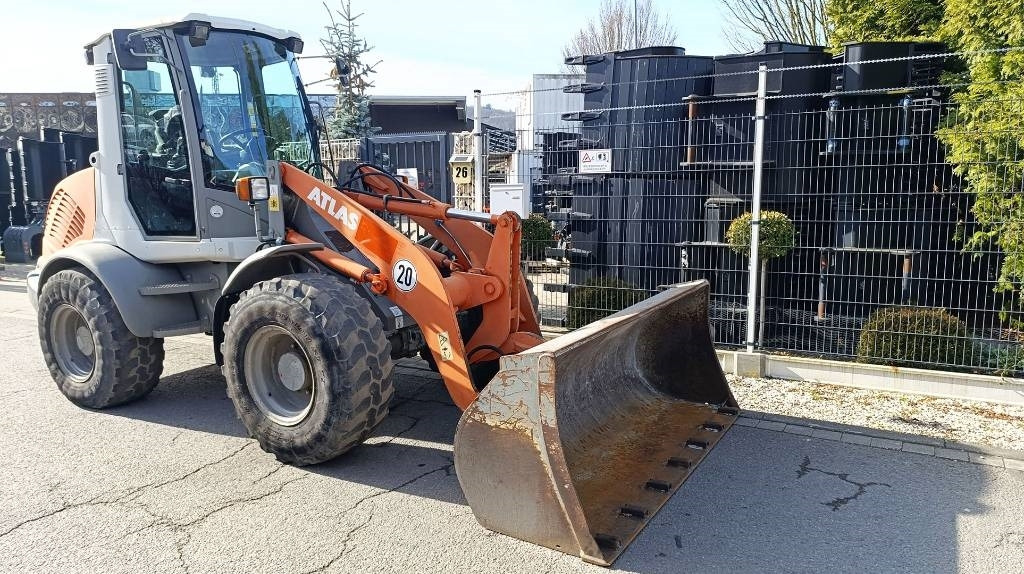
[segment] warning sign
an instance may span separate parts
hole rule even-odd
[[[612,153],[610,149],[592,149],[579,151],[579,173],[584,174],[611,173],[612,169],[611,162]]]

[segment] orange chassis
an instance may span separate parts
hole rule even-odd
[[[346,238],[376,266],[376,271],[328,248],[309,253],[326,266],[355,281],[368,284],[373,291],[388,298],[415,319],[434,358],[451,398],[460,409],[465,409],[478,397],[468,368],[471,363],[494,360],[499,354],[514,354],[542,343],[538,323],[520,268],[521,219],[513,212],[488,217],[495,228],[494,235],[464,217],[459,211],[368,166],[359,167],[364,185],[378,195],[336,189],[292,165],[282,163],[280,169],[283,186],[309,205]],[[372,211],[406,215],[458,257],[454,261],[409,239]],[[482,306],[482,323],[464,345],[456,315],[457,311]],[[284,241],[297,244],[313,242],[290,228]],[[450,272],[446,278],[442,274],[442,268]]]

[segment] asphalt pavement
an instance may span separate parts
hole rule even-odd
[[[390,416],[367,443],[331,463],[301,469],[281,465],[248,437],[235,415],[206,337],[168,339],[164,378],[152,395],[137,403],[100,412],[78,409],[59,394],[41,359],[34,314],[19,280],[26,268],[8,265],[0,287],[0,572],[296,572],[608,572],[562,554],[487,531],[477,524],[463,497],[452,466],[452,441],[458,414],[437,377],[420,361],[404,361],[397,370],[397,393]],[[1024,563],[1024,472],[747,426],[735,426],[614,565],[613,572],[1020,572]]]

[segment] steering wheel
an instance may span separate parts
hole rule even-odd
[[[257,157],[252,152],[251,145],[255,137],[255,131],[262,132],[267,142],[267,152],[269,157],[271,149],[276,148],[276,141],[265,128],[259,127],[255,128],[244,128],[233,130],[221,136],[217,143],[218,149],[223,150],[229,149],[228,144],[234,143],[231,147],[250,152],[250,157]]]

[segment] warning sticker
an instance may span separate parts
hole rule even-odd
[[[449,361],[453,359],[453,352],[449,335],[446,331],[438,332],[438,337],[439,349],[442,360]]]
[[[579,151],[579,173],[584,174],[589,173],[593,174],[598,173],[611,173],[612,169],[611,163],[612,153],[611,149],[591,149]]]

